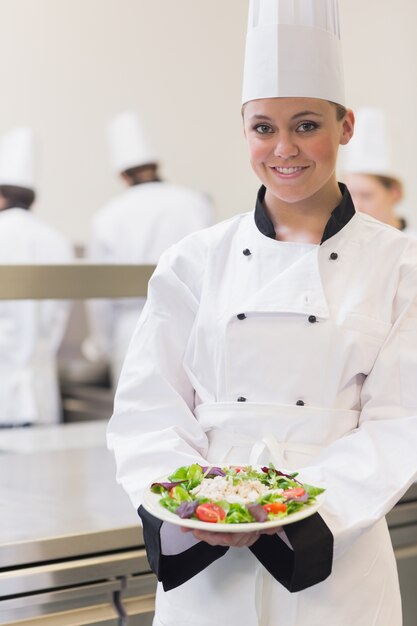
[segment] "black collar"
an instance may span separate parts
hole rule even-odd
[[[160,177],[155,177],[155,178],[151,180],[139,181],[139,180],[132,183],[132,187],[141,185],[150,184],[148,183],[162,182],[162,179],[158,178]]]
[[[342,193],[342,199],[339,205],[333,210],[324,230],[323,235],[321,240],[321,244],[339,232],[350,220],[355,214],[355,210],[350,193],[344,184],[339,183],[339,187]],[[276,238],[275,230],[272,222],[267,212],[263,203],[266,191],[266,187],[262,185],[258,192],[255,209],[255,222],[257,227],[262,234],[273,239]]]
[[[399,218],[400,224],[399,230],[403,231],[404,230],[408,227],[407,221],[403,218]]]

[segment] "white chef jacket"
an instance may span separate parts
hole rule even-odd
[[[130,187],[110,202],[96,214],[92,222],[88,251],[88,257],[95,262],[129,264],[156,264],[163,251],[190,233],[211,225],[213,221],[213,207],[208,197],[187,188],[165,182],[155,181]],[[99,300],[89,301],[88,306],[92,342],[98,352],[111,361],[113,380],[117,382],[124,357],[132,334],[144,303],[144,298],[139,299]]]
[[[62,415],[57,372],[56,355],[64,334],[69,314],[69,303],[57,300],[26,300],[0,301],[0,423],[12,424],[31,423],[49,423],[58,422]],[[72,247],[63,236],[31,212],[20,208],[11,208],[0,212],[0,264],[24,264],[69,263],[73,258]]]
[[[182,465],[262,462],[273,460],[277,467],[299,469],[302,481],[326,487],[326,499],[320,513],[334,537],[333,572],[324,580],[311,581],[304,589],[284,588],[271,574],[278,537],[264,549],[215,549],[209,566],[179,586],[166,592],[159,583],[154,626],[209,626],[219,621],[238,626],[401,626],[401,606],[395,560],[384,516],[417,477],[416,445],[417,441],[417,243],[365,214],[356,213],[344,227],[319,246],[276,241],[259,232],[252,213],[244,214],[188,237],[164,254],[149,284],[148,301],[136,329],[123,367],[107,441],[117,460],[117,478],[138,508],[146,484]],[[159,546],[176,569],[174,561],[198,549],[177,536],[177,544],[161,532]],[[348,191],[344,188],[344,202],[351,202]]]
[[[404,234],[415,239],[417,239],[417,231],[408,226],[407,226],[402,230],[403,234]]]

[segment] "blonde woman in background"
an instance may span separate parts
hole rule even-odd
[[[404,197],[403,183],[396,173],[392,163],[389,146],[386,116],[382,109],[367,107],[359,110],[356,114],[355,134],[350,143],[345,149],[342,162],[343,178],[348,187],[357,210],[365,213],[384,223],[400,230],[410,236],[417,237],[417,231],[413,231],[406,221],[398,212],[398,206]]]

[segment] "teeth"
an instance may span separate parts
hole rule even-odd
[[[285,174],[291,174],[299,171],[303,169],[302,167],[275,167],[274,169],[280,173]]]

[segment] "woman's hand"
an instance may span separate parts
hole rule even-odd
[[[250,547],[258,540],[261,534],[267,534],[271,535],[276,533],[276,529],[270,529],[260,532],[236,533],[201,531],[203,530],[194,530],[182,527],[181,530],[184,532],[192,532],[195,538],[201,541],[203,541],[213,546],[238,547]]]
[[[256,532],[240,533],[214,532],[198,530],[192,530],[194,537],[200,541],[203,541],[212,546],[241,547],[249,547],[257,541],[260,533]],[[188,531],[189,529],[181,529]]]

